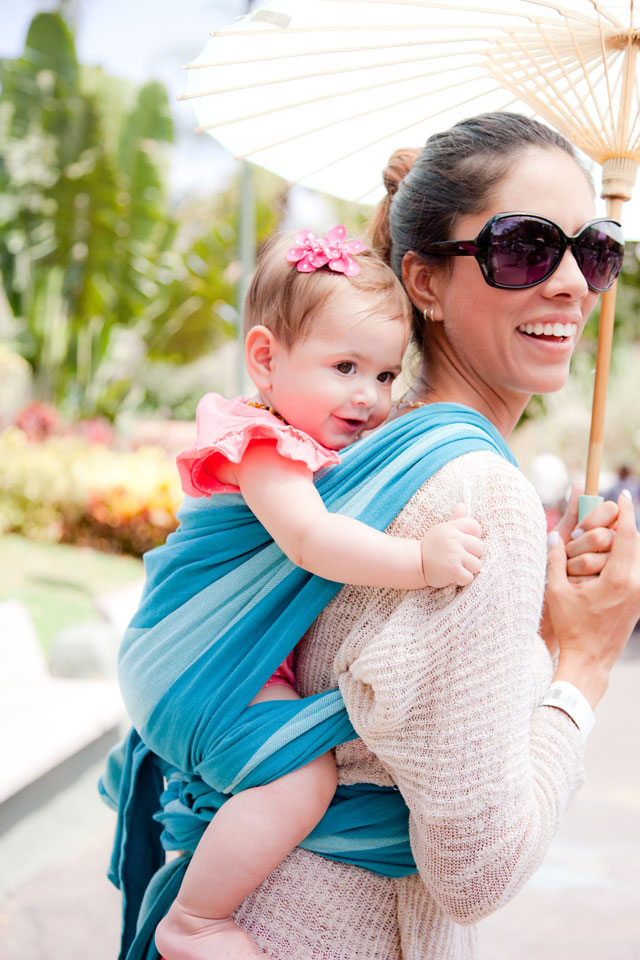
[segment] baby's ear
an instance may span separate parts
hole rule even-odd
[[[259,390],[270,390],[272,383],[274,354],[277,348],[277,341],[271,330],[262,325],[255,325],[248,331],[245,341],[245,361],[248,373],[252,381]]]

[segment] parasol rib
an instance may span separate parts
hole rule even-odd
[[[179,95],[178,100],[186,100],[255,88],[261,88],[268,85],[275,85],[328,76],[334,76],[347,73],[362,72],[394,66],[400,66],[411,63],[424,62],[424,56],[420,57],[408,58],[400,60],[391,60],[373,64],[369,64],[365,67],[359,66],[342,66],[326,70],[268,80],[264,79],[243,84],[234,85],[230,87],[190,93]]]
[[[454,84],[447,84],[442,87],[427,91],[422,91],[414,96],[406,97],[391,103],[382,104],[366,111],[359,111],[349,116],[343,116],[332,119],[316,127],[305,130],[297,130],[292,134],[279,140],[267,144],[262,142],[259,148],[260,152],[269,150],[287,143],[331,128],[346,122],[357,120],[364,116],[368,116],[421,99],[434,93],[447,91],[460,86],[466,86],[469,81],[465,79]],[[252,151],[237,155],[237,159],[247,159],[257,151]],[[479,74],[475,79],[480,80],[487,79],[485,74]],[[483,96],[487,91],[482,91]],[[411,125],[415,125],[415,120]]]
[[[470,4],[455,5],[449,2],[433,2],[433,0],[348,0],[349,3],[357,4],[361,3],[394,4],[419,8],[445,9],[450,12],[455,8],[462,12],[467,12]],[[591,19],[576,11],[569,10],[555,3],[544,0],[527,0],[533,5],[554,10],[562,15],[566,14],[573,19],[587,23],[594,23]],[[508,16],[520,17],[529,20],[534,20],[533,14],[527,12],[511,11],[506,15],[504,9],[477,7],[474,3],[473,12],[503,17]],[[603,13],[617,29],[624,30],[622,23],[606,10],[601,10],[596,0],[588,0],[599,15]],[[344,0],[322,0],[327,3],[336,2],[344,3]],[[534,19],[539,21],[540,17]]]
[[[318,96],[299,101],[263,108],[255,112],[241,116],[234,116],[228,119],[212,122],[196,128],[200,132],[234,124],[240,122],[257,118],[291,109],[297,108],[327,101],[336,98],[358,94],[381,88],[388,88],[397,84],[407,83],[417,79],[422,79],[434,76],[442,77],[442,70],[436,70],[383,81],[379,83],[345,89],[322,94]]]
[[[320,49],[282,53],[266,56],[259,56],[222,61],[193,63],[185,65],[182,69],[221,68],[227,66],[249,65],[262,62],[279,61],[298,58],[302,59],[312,56],[316,56],[376,51],[387,49],[396,49],[400,47],[429,46],[435,44],[453,42],[447,38],[432,38],[419,40],[395,41],[391,43],[344,47],[327,47]],[[478,37],[469,37],[468,42],[479,43]],[[452,55],[461,56],[464,51],[452,51]],[[366,69],[367,65],[361,65],[359,69]],[[446,29],[453,29],[451,26]]]
[[[574,50],[582,68],[582,72],[589,90],[591,98],[595,106],[600,122],[600,127],[603,132],[606,130],[606,122],[601,110],[600,105],[596,96],[591,77],[591,71],[588,69],[583,56],[583,52],[581,46],[577,41],[573,30],[567,22],[567,27],[572,40]]]
[[[514,93],[520,96],[532,107],[548,117],[552,117],[554,125],[562,124],[571,126],[574,118],[573,108],[567,102],[559,88],[555,86],[548,75],[540,74],[535,63],[531,62],[527,72],[524,66],[519,68],[525,72],[525,78],[531,84],[530,88],[515,80],[510,80],[505,78],[506,71],[501,73],[489,67],[493,76]],[[556,95],[556,102],[552,104],[550,100],[549,86]]]
[[[350,157],[359,152],[415,127],[451,109],[456,106],[460,106],[486,95],[487,92],[498,92],[505,89],[500,85],[488,91],[482,91],[454,105],[448,104],[440,110],[428,115],[387,133],[364,144],[360,144],[357,148],[346,153],[301,175],[295,182],[299,182],[312,176],[321,171],[329,168],[337,163]],[[259,147],[254,150],[237,156],[237,159],[247,159],[263,149]]]
[[[558,117],[563,116],[566,123],[571,127],[576,127],[575,104],[571,104],[551,72],[542,72],[542,76],[534,75],[529,71],[528,78],[539,91],[540,98],[537,102],[540,113],[556,125],[558,125]],[[587,106],[575,85],[572,77],[567,70],[563,60],[559,55],[553,44],[552,40],[545,31],[541,31],[541,37],[553,60],[558,66],[560,75],[565,79],[568,89],[578,101],[591,126],[593,126]],[[516,82],[508,85],[514,90],[520,89]],[[526,53],[521,43],[516,41],[519,48]],[[549,88],[555,96],[555,102],[551,99]],[[532,61],[531,66],[535,71],[537,65]],[[559,104],[563,106],[562,110],[558,109]],[[530,102],[531,104],[531,92],[529,91]]]

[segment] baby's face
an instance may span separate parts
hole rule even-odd
[[[289,424],[305,432],[327,448],[339,450],[352,442],[364,431],[374,428],[385,420],[390,410],[392,384],[399,374],[409,335],[408,323],[401,317],[389,315],[388,308],[381,308],[379,296],[350,289],[333,295],[310,321],[310,333],[290,349],[282,347],[275,354],[270,402]]]

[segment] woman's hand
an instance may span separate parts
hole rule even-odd
[[[579,498],[582,492],[582,487],[574,483],[564,515],[554,529],[565,545],[567,558],[567,574],[569,581],[586,580],[599,575],[607,561],[615,533],[614,528],[618,515],[618,505],[612,501],[605,501],[589,513],[578,527]],[[540,628],[540,632],[552,656],[558,652],[558,645],[549,615],[547,602],[545,597]]]
[[[603,570],[608,558],[615,535],[615,528],[618,517],[618,505],[612,501],[605,501],[596,507],[577,526],[577,505],[579,497],[579,488],[573,487],[570,502],[564,517],[556,529],[566,545],[567,565],[567,573],[570,580],[597,576]]]
[[[608,560],[597,577],[569,578],[567,571],[567,550],[560,532],[550,535],[547,596],[549,618],[559,651],[558,667],[554,679],[570,681],[582,692],[594,708],[606,690],[610,670],[622,652],[631,633],[640,616],[640,536],[636,529],[633,505],[629,497],[623,493],[619,498],[616,535],[612,543]]]

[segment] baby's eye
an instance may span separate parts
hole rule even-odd
[[[348,361],[344,361],[336,364],[336,369],[341,373],[347,375],[355,372],[355,363]]]
[[[384,384],[389,384],[395,381],[396,374],[390,371],[386,371],[378,375],[377,380]]]

